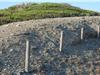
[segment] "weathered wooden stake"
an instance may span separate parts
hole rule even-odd
[[[29,62],[30,53],[29,49],[30,51],[29,40],[26,40],[26,50],[25,63],[25,72],[29,72]]]
[[[62,51],[63,43],[63,31],[61,31],[60,42],[59,52],[60,51]]]
[[[81,31],[81,40],[83,40],[84,35],[83,34],[83,30],[84,30],[82,26]]]
[[[99,38],[100,28],[98,24],[97,29],[97,38]]]

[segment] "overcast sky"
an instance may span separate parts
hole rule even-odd
[[[100,12],[100,6],[99,8],[100,4],[100,0],[0,0],[0,9],[3,9],[8,7],[14,5],[25,2],[35,2],[39,3],[44,2],[49,2],[62,3],[68,3],[75,6],[85,9],[93,10],[98,11]]]

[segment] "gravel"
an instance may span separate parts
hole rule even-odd
[[[73,67],[75,67],[74,69],[79,68],[79,64],[85,65],[89,62],[95,62],[97,56],[100,57],[99,54],[94,51],[97,50],[100,48],[100,39],[98,38],[97,37],[97,26],[100,25],[100,17],[98,16],[87,17],[89,16],[86,17],[72,17],[58,18],[46,19],[34,20],[19,22],[10,23],[5,25],[0,26],[0,74],[9,75],[15,75],[20,71],[24,71],[25,47],[26,39],[29,39],[31,44],[30,53],[30,70],[36,69],[37,71],[38,69],[37,75],[38,75],[38,73],[45,75],[64,75],[68,74],[68,72],[72,71],[71,73],[76,73],[76,71],[74,72]],[[59,42],[60,32],[63,31],[64,31],[63,44],[63,48],[61,53],[59,50]],[[84,38],[81,42],[80,37],[80,28],[84,27]],[[78,64],[76,64],[71,61],[72,59],[74,62],[73,57],[76,57],[76,63],[78,62]],[[83,69],[80,75],[83,75]],[[79,75],[78,71],[77,74]]]

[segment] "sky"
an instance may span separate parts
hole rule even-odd
[[[10,6],[18,4],[25,2],[34,2],[39,3],[44,2],[48,2],[61,3],[68,3],[74,6],[75,6],[79,7],[83,9],[87,9],[96,11],[100,12],[100,6],[99,8],[100,4],[100,0],[0,0],[0,9],[8,8]]]

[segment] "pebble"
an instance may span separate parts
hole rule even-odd
[[[6,27],[8,27],[8,25],[3,25]]]
[[[9,34],[12,36],[15,34],[13,33]]]
[[[20,25],[21,24],[17,24],[16,27],[19,27]]]
[[[12,50],[14,49],[10,49],[10,52],[14,51]]]
[[[0,54],[2,54],[2,51],[0,51]]]

